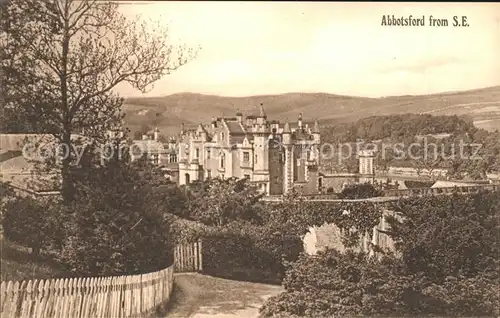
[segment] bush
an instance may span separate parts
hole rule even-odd
[[[364,254],[348,251],[345,255],[331,250],[312,256],[302,256],[287,270],[283,283],[286,291],[280,295],[269,299],[262,308],[262,315],[268,317],[279,315],[291,315],[311,317],[338,316],[498,316],[500,312],[500,301],[497,290],[500,283],[498,256],[500,252],[498,237],[499,230],[500,192],[481,191],[475,194],[401,199],[390,209],[399,213],[400,217],[389,217],[390,229],[387,233],[394,239],[397,253],[384,255],[381,260],[369,259]]]
[[[21,244],[28,247],[32,248],[34,254],[38,254],[41,248],[50,242],[54,230],[50,226],[51,215],[48,211],[47,205],[30,197],[21,197],[5,202],[4,207],[4,212],[3,227],[5,236],[11,241]]]
[[[170,223],[163,205],[165,201],[165,192],[155,190],[167,182],[160,171],[144,160],[139,160],[131,163],[124,161],[112,161],[104,165],[75,172],[75,200],[68,205],[59,205],[59,213],[66,215],[67,219],[64,228],[64,238],[60,259],[79,275],[105,276],[116,275],[129,275],[160,270],[172,264],[173,239],[170,234]]]
[[[260,310],[263,317],[291,317],[378,316],[498,316],[500,305],[497,292],[498,280],[481,276],[474,278],[448,277],[445,283],[441,285],[432,283],[425,275],[406,272],[402,263],[394,259],[386,259],[381,262],[375,262],[368,259],[365,254],[350,252],[344,255],[332,250],[313,256],[303,256],[287,271],[283,284],[286,291],[279,295],[268,299]]]
[[[293,237],[289,237],[276,233],[271,233],[264,228],[252,225],[232,224],[218,233],[207,235],[203,237],[203,250],[204,272],[211,275],[238,280],[279,284],[284,276],[286,261],[294,261],[303,249],[302,241]]]
[[[375,188],[372,184],[368,183],[362,184],[354,184],[346,186],[342,191],[340,195],[341,199],[359,199],[375,197],[382,196],[383,192]]]
[[[429,188],[436,182],[434,181],[423,181],[409,180],[405,180],[404,182],[405,186],[409,189],[418,188]]]

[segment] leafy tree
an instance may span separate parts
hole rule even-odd
[[[315,256],[302,256],[288,268],[283,283],[286,291],[267,300],[260,313],[265,317],[385,316],[498,316],[500,312],[500,300],[498,296],[499,245],[498,238],[499,228],[500,192],[481,191],[475,194],[402,199],[390,209],[397,211],[399,217],[388,218],[390,229],[388,233],[396,242],[396,254],[384,254],[380,260],[369,258],[366,254],[347,251],[344,255],[334,250],[327,250]]]
[[[75,156],[71,134],[84,132],[86,136],[101,139],[110,128],[119,126],[122,118],[121,107],[123,100],[112,91],[119,83],[126,83],[143,92],[151,88],[153,83],[187,63],[193,56],[193,50],[171,44],[165,28],[127,20],[119,11],[117,3],[88,0],[83,1],[69,0],[54,1],[12,0],[1,12],[0,32],[3,42],[0,52],[2,59],[1,67],[4,78],[4,102],[23,118],[30,120],[33,126],[51,134],[69,150],[70,155],[64,156],[60,166],[63,196],[68,202],[73,192],[70,174],[70,166]]]
[[[133,136],[134,138],[134,140],[141,140],[143,135],[145,135],[149,133],[152,129],[152,128],[150,125],[146,124],[142,124],[139,129],[140,130],[135,131]]]
[[[157,270],[170,266],[172,259],[171,251],[173,242],[170,232],[170,219],[157,188],[167,183],[159,169],[142,159],[133,162],[123,159],[115,158],[103,164],[73,172],[76,191],[73,202],[67,206],[58,206],[68,214],[68,219],[65,225],[65,239],[62,246],[61,259],[76,273],[84,275],[112,275],[131,274]],[[95,157],[90,154],[86,159],[91,161]]]
[[[494,275],[499,267],[500,244],[498,242],[498,234],[500,230],[499,216],[500,206],[500,197],[499,192],[480,192],[466,196],[456,194],[452,196],[425,197],[403,200],[393,207],[405,220],[400,222],[394,218],[389,218],[393,238],[397,248],[402,254],[408,268],[414,272],[424,272],[435,281],[441,281],[447,276],[457,276],[462,275],[470,277],[486,271]]]
[[[246,178],[241,179],[233,178],[225,179],[215,178],[192,185],[187,189],[190,215],[194,219],[208,225],[213,225],[222,226],[227,224],[232,221],[237,220],[258,221],[258,216],[256,210],[256,206],[263,194],[259,192],[258,188],[250,184]]]

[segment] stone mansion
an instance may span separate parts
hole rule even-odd
[[[295,188],[303,193],[317,193],[318,187],[318,174],[320,133],[317,121],[312,128],[304,124],[300,113],[297,123],[293,125],[288,123],[281,124],[277,121],[269,121],[261,104],[259,116],[244,116],[239,110],[234,118],[214,118],[211,123],[206,125],[200,124],[196,129],[186,130],[182,127],[177,146],[176,158],[178,166],[177,178],[180,185],[188,184],[192,181],[218,177],[223,178],[235,177],[240,178],[248,178],[251,182],[257,184],[267,195],[278,195],[287,193],[290,189]]]

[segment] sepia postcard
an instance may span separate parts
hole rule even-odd
[[[1,262],[0,315],[5,318],[100,317],[244,318],[261,317],[500,317],[500,3],[397,2],[141,1],[71,0],[0,0],[0,228]]]

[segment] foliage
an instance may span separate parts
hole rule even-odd
[[[500,312],[500,300],[497,292],[500,281],[498,274],[500,267],[498,262],[499,248],[498,236],[499,230],[500,193],[496,191],[471,194],[467,196],[446,196],[403,199],[394,206],[400,217],[389,218],[392,230],[388,233],[396,242],[396,254],[382,255],[380,260],[348,250],[344,255],[331,249],[314,256],[303,255],[287,269],[283,282],[285,292],[268,300],[260,310],[263,317],[390,316],[498,316]]]
[[[158,270],[169,266],[172,261],[171,251],[173,246],[173,239],[170,235],[170,221],[162,204],[162,198],[155,189],[166,181],[159,169],[151,165],[148,161],[142,159],[132,162],[121,160],[111,160],[101,165],[77,169],[72,174],[77,189],[74,201],[68,205],[57,205],[58,213],[65,215],[64,238],[61,248],[60,260],[69,266],[73,272],[83,275],[111,275],[132,274]]]
[[[453,116],[434,116],[427,114],[402,114],[398,115],[374,116],[363,118],[354,123],[322,128],[325,133],[325,141],[344,142],[355,142],[359,139],[371,141],[388,138],[399,141],[408,137],[413,137],[417,135],[423,135],[444,133],[457,132],[474,132],[476,129],[472,122],[463,117]]]
[[[12,200],[7,201],[3,208],[5,209],[3,221],[3,227],[5,236],[11,241],[27,246],[33,249],[34,254],[39,254],[40,248],[48,244],[52,236],[54,230],[51,226],[52,215],[49,213],[48,202],[41,202],[29,197],[19,197]]]
[[[409,180],[405,180],[404,182],[405,186],[409,189],[418,188],[429,188],[436,182],[434,181],[425,181]]]
[[[372,230],[380,221],[382,214],[382,207],[372,202],[352,202],[304,201],[302,197],[293,193],[285,197],[284,201],[279,203],[269,202],[267,207],[262,211],[263,219],[263,224],[274,231],[297,237],[302,237],[308,232],[310,227],[315,226],[321,226],[326,223],[333,223],[341,229],[350,231],[351,235],[343,237],[345,246],[354,246],[358,244],[360,235]]]
[[[282,233],[271,232],[268,228],[239,222],[229,224],[215,233],[203,235],[203,246],[204,272],[211,275],[233,279],[266,283],[281,283],[285,270],[284,262],[295,260],[299,253],[303,251],[303,244],[300,238]]]
[[[285,316],[314,317],[355,316],[487,316],[498,315],[500,305],[496,289],[498,283],[481,276],[470,278],[448,276],[443,285],[432,283],[424,274],[409,274],[397,259],[385,259],[379,262],[369,259],[366,254],[349,252],[343,255],[334,250],[328,250],[315,256],[303,256],[289,268],[283,281],[286,292],[267,300],[261,310],[262,316],[267,317]]]
[[[500,172],[500,132],[490,132],[475,127],[469,118],[454,116],[433,116],[426,114],[403,114],[386,116],[374,116],[361,119],[354,123],[343,124],[330,127],[322,127],[322,141],[330,143],[350,144],[350,149],[358,149],[364,143],[374,144],[379,147],[379,141],[384,143],[382,156],[380,151],[376,158],[377,169],[386,170],[389,166],[410,167],[420,170],[426,169],[430,171],[440,168],[448,170],[449,177],[455,179],[484,179],[487,172]],[[347,159],[335,158],[323,160],[322,168],[330,172],[339,171],[353,172],[357,166],[357,162],[353,156]],[[409,150],[401,153],[397,148]],[[410,149],[410,144],[419,145]]]
[[[370,183],[364,183],[362,184],[354,184],[348,185],[344,188],[340,194],[340,197],[344,199],[359,199],[375,197],[382,196],[383,192],[377,189]]]
[[[442,282],[446,276],[461,276],[472,277],[484,272],[494,275],[498,275],[500,248],[498,237],[500,230],[500,192],[480,191],[474,194],[431,197],[426,197],[402,200],[393,206],[393,210],[400,213],[405,221],[398,220],[394,217],[387,218],[392,230],[391,235],[395,242],[397,248],[402,254],[406,265],[409,270],[415,272],[423,271],[436,282]]]
[[[13,190],[7,182],[0,182],[0,224],[3,223],[3,217],[6,203],[15,196]]]
[[[4,237],[0,236],[0,245],[2,248],[0,256],[1,258],[1,275],[0,279],[2,282],[7,281],[16,281],[40,279],[53,279],[58,278],[71,277],[71,273],[48,256],[42,253],[37,255],[29,252],[25,246],[12,242]]]
[[[0,200],[2,200],[10,197],[14,194],[12,189],[9,184],[10,183],[4,182],[0,182]]]
[[[144,93],[160,78],[173,72],[193,58],[193,50],[170,44],[167,29],[138,20],[129,21],[118,11],[118,4],[113,2],[64,0],[60,1],[12,0],[1,13],[0,33],[4,43],[1,47],[2,73],[5,77],[3,94],[5,103],[19,117],[29,121],[30,126],[51,134],[68,149],[70,154],[61,159],[62,189],[65,200],[70,201],[73,189],[69,172],[76,155],[71,138],[72,134],[84,132],[85,136],[102,140],[109,129],[114,129],[121,125],[123,100],[112,91],[119,83],[127,83]]]
[[[259,192],[257,187],[253,186],[246,178],[240,179],[234,178],[224,179],[217,178],[191,184],[186,189],[187,195],[189,215],[192,219],[199,221],[207,225],[212,225],[223,226],[234,220],[253,221],[258,221],[257,205],[263,194]]]

